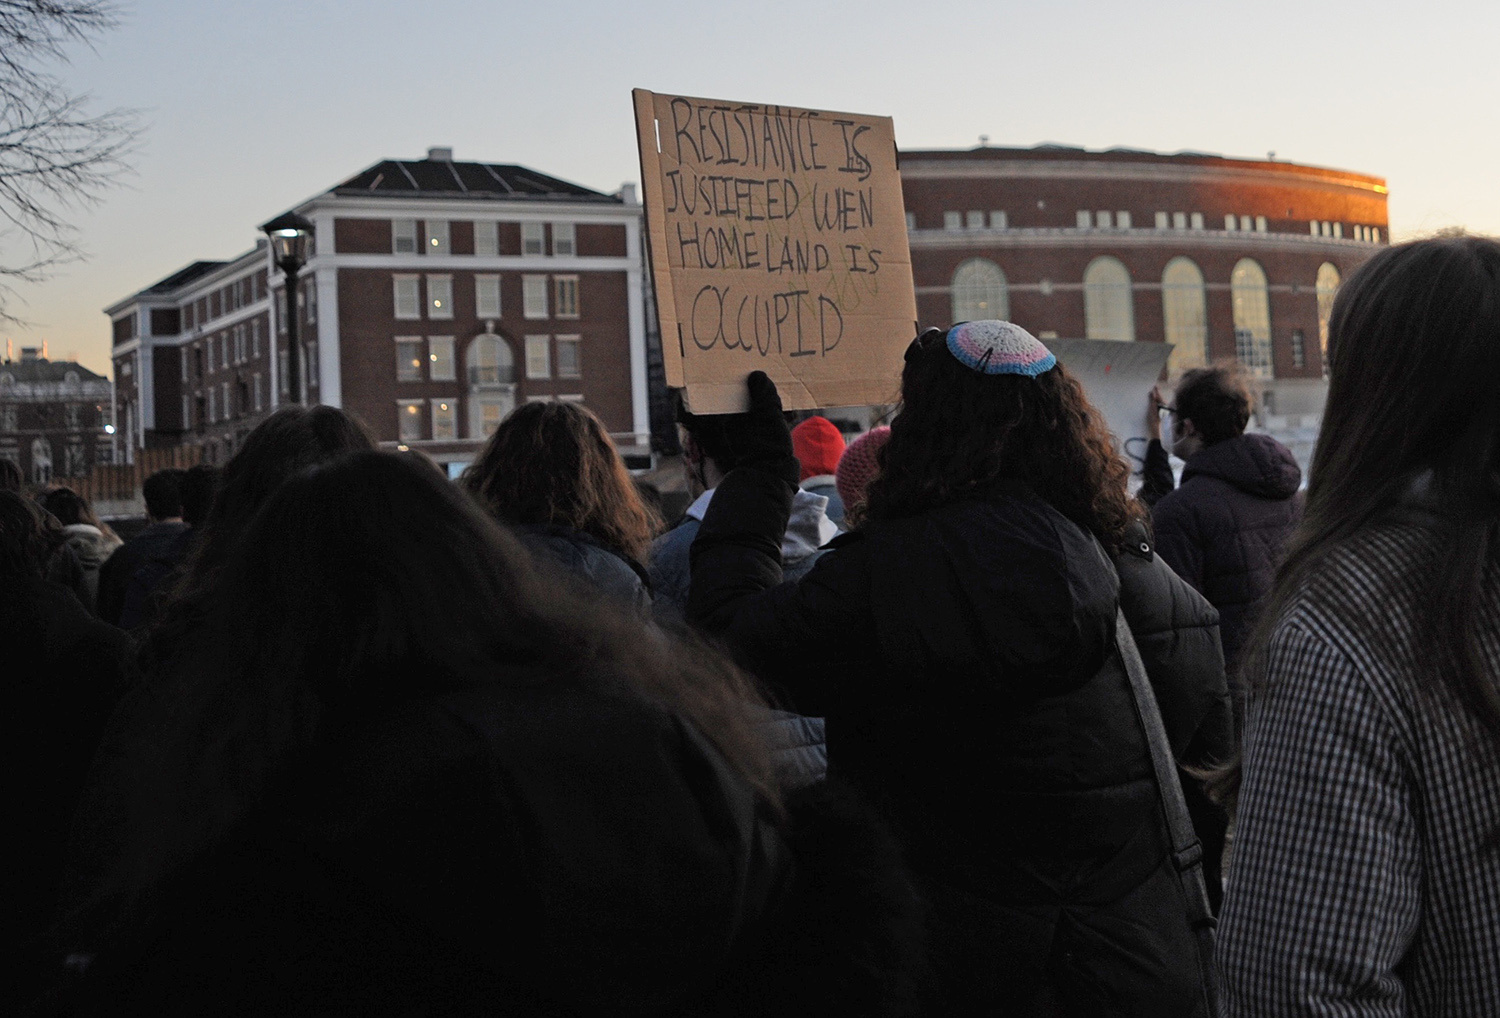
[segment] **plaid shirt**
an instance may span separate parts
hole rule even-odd
[[[1279,620],[1269,647],[1266,689],[1257,693],[1248,717],[1239,821],[1217,951],[1230,1016],[1500,1016],[1500,744],[1444,684],[1422,683],[1419,623],[1433,566],[1431,531],[1408,521],[1373,527],[1337,548]],[[1500,585],[1491,569],[1480,637],[1491,676],[1500,676]]]

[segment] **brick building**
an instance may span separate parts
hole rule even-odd
[[[610,196],[513,165],[455,162],[449,149],[431,149],[426,160],[381,162],[295,208],[315,224],[312,251],[298,283],[299,336],[307,401],[345,407],[369,425],[384,446],[422,449],[444,464],[464,464],[518,400],[579,400],[599,414],[626,456],[649,456],[646,341],[639,208],[632,187]],[[210,463],[228,457],[249,430],[288,397],[283,282],[264,243],[230,262],[198,262],[106,309],[112,321],[121,431],[125,446],[201,443]]]
[[[95,465],[111,463],[112,439],[105,429],[111,419],[112,386],[109,380],[72,361],[51,361],[37,348],[22,348],[20,360],[0,361],[0,457],[16,463],[27,481],[38,486],[86,475]]]
[[[1276,161],[1239,160],[1192,153],[1166,155],[1129,150],[1096,152],[1050,145],[1029,149],[982,147],[972,150],[902,151],[901,171],[921,322],[936,324],[983,317],[1010,318],[1041,336],[1172,342],[1172,370],[1235,357],[1256,374],[1267,412],[1283,415],[1318,414],[1326,392],[1322,357],[1331,300],[1340,280],[1388,239],[1387,188],[1380,177]]]

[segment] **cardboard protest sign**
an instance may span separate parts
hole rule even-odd
[[[685,388],[689,409],[701,413],[740,412],[746,408],[745,375],[765,369],[777,384],[786,407],[803,409],[889,402],[898,390],[903,352],[916,332],[916,306],[891,118],[657,94],[634,90],[648,236],[668,385]]]
[[[1084,388],[1091,403],[1101,412],[1119,447],[1137,472],[1143,466],[1147,442],[1146,425],[1149,392],[1156,384],[1173,348],[1171,344],[1154,342],[1128,342],[1104,340],[1048,339],[1043,341]]]

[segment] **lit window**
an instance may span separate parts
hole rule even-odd
[[[508,412],[505,404],[499,401],[486,399],[480,402],[480,437],[488,438],[496,431]]]
[[[1116,224],[1119,229],[1132,229],[1132,214],[1128,211],[1120,211],[1116,213]]]
[[[525,339],[526,375],[527,379],[546,379],[551,377],[550,354],[549,348],[550,344],[549,337],[544,335],[527,335]]]
[[[1231,289],[1236,356],[1256,377],[1272,378],[1272,361],[1271,328],[1267,279],[1263,269],[1255,260],[1245,258],[1236,263],[1231,275]]]
[[[578,293],[579,281],[577,276],[559,276],[554,278],[555,294],[555,318],[579,318],[579,306]]]
[[[1339,270],[1331,263],[1324,263],[1320,266],[1316,276],[1315,286],[1317,305],[1319,336],[1319,346],[1322,357],[1324,374],[1327,374],[1327,356],[1329,333],[1329,326],[1334,300],[1341,281]]]
[[[576,234],[575,223],[553,223],[552,228],[552,248],[554,256],[570,257],[576,254]]]
[[[1159,230],[1167,230],[1170,226],[1170,217],[1168,212],[1162,211],[1155,212],[1155,228]]]
[[[475,338],[467,348],[468,383],[473,386],[510,385],[516,380],[513,355],[509,343],[493,333],[485,333]]]
[[[1089,229],[1092,224],[1092,220],[1091,213],[1086,210],[1078,210],[1076,213],[1076,226],[1080,229]]]
[[[1381,237],[1379,227],[1372,227],[1370,230],[1370,239],[1372,243],[1378,244],[1381,242],[1380,237]]]
[[[958,231],[962,229],[962,214],[956,211],[944,211],[944,229],[948,231]]]
[[[414,220],[396,220],[392,222],[393,254],[416,253],[416,224]]]
[[[915,213],[907,212],[905,215],[906,227],[908,232],[913,231],[917,228]]]
[[[989,214],[989,225],[991,230],[1001,230],[1008,229],[1008,213],[1004,210],[992,210]]]
[[[523,315],[529,319],[544,319],[548,317],[547,277],[543,275],[524,275],[523,280]]]
[[[1096,213],[1096,225],[1101,229],[1109,229],[1113,228],[1113,220],[1112,213],[1108,211],[1100,211]]]
[[[430,220],[425,222],[426,238],[425,252],[430,255],[446,255],[450,253],[450,238],[449,222],[442,220]]]
[[[1206,227],[1203,213],[1199,212],[1193,212],[1190,217],[1191,223],[1191,229],[1196,230],[1202,230]]]
[[[581,336],[556,336],[557,374],[559,378],[579,378],[581,374]]]
[[[1207,363],[1206,344],[1207,330],[1205,285],[1203,275],[1194,262],[1185,257],[1177,257],[1169,261],[1163,272],[1162,287],[1165,340],[1173,346],[1168,363],[1168,371],[1174,375],[1184,370],[1203,366]]]
[[[416,382],[422,380],[422,340],[418,337],[398,337],[395,342],[396,368],[397,382]]]
[[[1305,339],[1303,330],[1299,329],[1292,331],[1291,340],[1292,366],[1297,369],[1303,369],[1306,365]]]
[[[522,224],[522,255],[542,255],[544,251],[544,227],[543,223],[527,222]]]
[[[1123,263],[1111,256],[1101,256],[1091,261],[1084,273],[1084,283],[1086,338],[1125,341],[1134,341],[1133,300],[1130,276]]]
[[[452,277],[448,275],[428,275],[426,279],[428,303],[428,317],[432,319],[453,319],[452,292]]]
[[[1235,231],[1237,228],[1237,217],[1233,214],[1225,214],[1225,231]]]
[[[1007,280],[1003,271],[995,262],[984,259],[971,259],[959,264],[951,281],[952,322],[994,319],[1009,320]]]
[[[394,318],[404,320],[421,319],[421,306],[419,288],[419,277],[412,275],[397,275],[393,277],[394,297]]]
[[[966,228],[970,230],[981,230],[985,228],[986,217],[983,211],[975,210],[971,210],[966,213],[965,222]]]
[[[498,256],[498,224],[493,221],[479,221],[474,223],[474,252],[476,256]]]
[[[419,401],[406,401],[398,403],[398,436],[401,442],[412,442],[420,440],[422,436],[422,412],[423,404]]]
[[[1268,221],[1266,216],[1255,216],[1255,222],[1254,227],[1256,232],[1268,233]]]
[[[428,338],[429,377],[433,380],[454,380],[456,376],[455,345],[453,337],[435,337]]]
[[[456,399],[434,399],[432,403],[432,437],[436,440],[451,440],[457,438],[457,428]]]
[[[476,314],[480,319],[501,317],[500,275],[475,275]]]

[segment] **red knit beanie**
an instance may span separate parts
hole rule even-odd
[[[864,500],[866,488],[879,472],[877,454],[890,438],[890,427],[881,426],[870,430],[849,444],[838,464],[836,472],[836,486],[847,512]]]
[[[834,474],[845,448],[845,441],[839,429],[828,420],[820,416],[814,416],[805,420],[792,429],[791,433],[794,453],[801,464],[801,481],[813,476]]]

